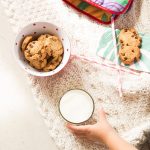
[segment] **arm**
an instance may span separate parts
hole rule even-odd
[[[75,135],[81,137],[86,138],[93,141],[101,141],[105,144],[107,145],[110,150],[138,150],[135,148],[120,137],[119,136],[115,130],[111,127],[106,118],[105,113],[102,108],[99,111],[99,119],[96,124],[92,125],[86,125],[78,126],[70,124],[67,124],[67,128]]]
[[[110,132],[105,140],[105,142],[104,143],[108,146],[110,150],[138,150],[135,148],[120,137],[118,135],[115,131],[111,131],[113,132]]]

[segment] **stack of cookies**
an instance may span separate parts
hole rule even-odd
[[[132,29],[122,29],[119,35],[119,37],[120,47],[121,47],[119,51],[119,56],[121,60],[124,64],[129,65],[133,64],[135,61],[139,61],[141,53],[140,52],[140,48],[142,40],[141,38],[135,29],[131,28]]]
[[[47,71],[51,71],[55,69],[60,63],[62,61],[64,49],[62,44],[58,37],[50,35],[51,34],[43,34],[45,35],[40,35],[37,40],[33,40],[33,37],[31,36],[26,36],[23,41],[22,44],[21,48],[27,61],[28,61],[31,66],[39,70]]]

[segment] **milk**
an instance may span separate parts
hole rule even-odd
[[[71,90],[66,93],[65,94],[61,99],[60,104],[60,111],[63,117],[68,121],[74,123],[80,123],[85,121],[90,118],[93,112],[94,106],[92,98],[89,95],[89,94],[82,90]]]

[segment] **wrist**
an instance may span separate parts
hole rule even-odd
[[[112,139],[112,137],[117,136],[116,132],[112,127],[108,127],[110,128],[106,128],[108,129],[104,131],[107,131],[102,135],[101,135],[99,139],[105,144],[108,145]]]

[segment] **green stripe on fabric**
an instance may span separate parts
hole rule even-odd
[[[106,46],[111,39],[112,41],[112,33],[110,31],[112,30],[108,29],[103,35],[100,40],[99,45],[97,49],[97,53],[96,51],[97,54],[102,48],[106,47]]]
[[[150,69],[150,60],[146,55],[142,54],[141,56],[141,60],[145,65],[148,69],[149,71]]]
[[[114,61],[115,57],[115,53],[114,52],[111,54],[110,61]]]
[[[77,7],[82,10],[86,9],[89,5],[89,4],[85,2],[81,2]]]
[[[150,52],[150,43],[149,45],[150,41],[150,36],[146,36],[146,35],[142,37],[142,49],[143,49]]]
[[[112,41],[105,51],[103,55],[103,57],[106,57],[110,52],[113,48],[113,44]]]
[[[112,39],[112,33],[110,29],[108,31],[103,34],[102,39],[104,41],[106,42],[104,43],[108,42],[110,42],[108,41]]]

